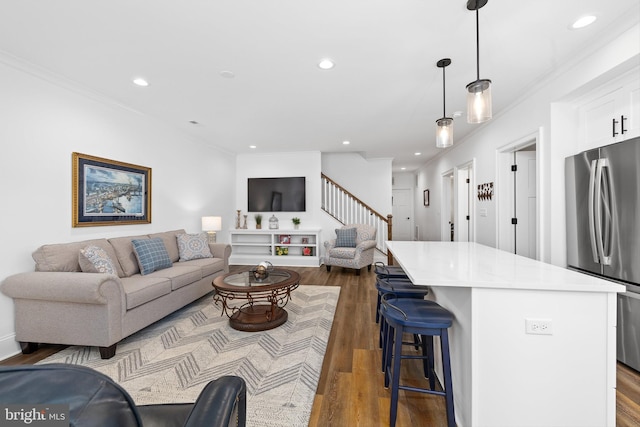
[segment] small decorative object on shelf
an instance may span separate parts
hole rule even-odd
[[[279,242],[282,244],[290,244],[291,242],[291,235],[280,235],[279,238]]]
[[[288,247],[284,247],[276,246],[275,249],[276,255],[280,256],[284,255],[288,255],[288,251],[289,251]]]
[[[300,222],[301,222],[300,218],[297,217],[291,218],[294,225],[294,229],[299,229]]]
[[[279,222],[277,217],[274,216],[276,215],[272,215],[272,216],[269,220],[269,229],[279,229]]]
[[[303,247],[302,250],[302,255],[305,256],[312,256],[313,252],[311,247]]]
[[[301,239],[301,243],[304,244],[308,244],[309,242],[309,238],[307,237],[302,237]]]
[[[273,266],[269,261],[264,261],[260,263],[250,271],[256,281],[260,282],[265,280],[269,277],[269,273],[273,270]]]
[[[241,228],[241,210],[237,210],[236,227],[234,228],[239,229]]]
[[[261,229],[262,216],[261,214],[257,214],[254,216],[256,223],[256,229]]]
[[[246,229],[248,228],[247,223],[247,219],[248,215],[243,215],[244,219],[244,223],[243,224],[242,229]]]

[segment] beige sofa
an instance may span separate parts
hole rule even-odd
[[[16,338],[25,354],[33,352],[40,343],[98,346],[103,359],[113,357],[119,341],[170,314],[176,310],[212,291],[212,282],[215,277],[229,271],[230,245],[222,243],[208,244],[212,257],[181,261],[181,249],[178,240],[178,235],[189,236],[182,229],[155,234],[92,240],[42,246],[33,253],[36,271],[17,274],[9,277],[2,283],[1,289],[4,294],[14,299]],[[133,240],[160,238],[171,261],[170,266],[144,275],[140,274],[139,257],[133,247]],[[85,259],[78,255],[88,247],[101,247],[113,263],[118,274],[83,272],[88,270]]]

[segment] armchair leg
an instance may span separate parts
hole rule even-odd
[[[331,271],[331,267],[330,265],[326,265],[326,269],[328,273],[329,272]]]
[[[356,269],[356,275],[359,276],[360,276],[361,269]]]
[[[367,266],[368,271],[370,272],[372,267],[371,263],[370,265]]]

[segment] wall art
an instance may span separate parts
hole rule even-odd
[[[117,225],[151,223],[151,168],[73,152],[72,157],[72,227]]]

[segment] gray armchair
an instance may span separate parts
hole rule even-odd
[[[24,409],[29,406],[58,405],[64,409],[68,408],[68,425],[76,427],[100,426],[105,427],[152,426],[156,427],[181,426],[216,426],[220,427],[237,426],[243,427],[246,423],[246,385],[242,378],[234,376],[226,376],[209,382],[200,394],[195,403],[146,405],[136,406],[131,397],[125,390],[107,376],[90,368],[71,364],[44,364],[37,365],[0,366],[0,403],[19,405]]]
[[[325,257],[324,262],[328,271],[334,266],[356,269],[356,274],[360,275],[361,268],[367,266],[369,272],[374,261],[374,256],[376,245],[376,227],[365,224],[348,224],[336,230],[336,238],[324,243],[325,249]]]

